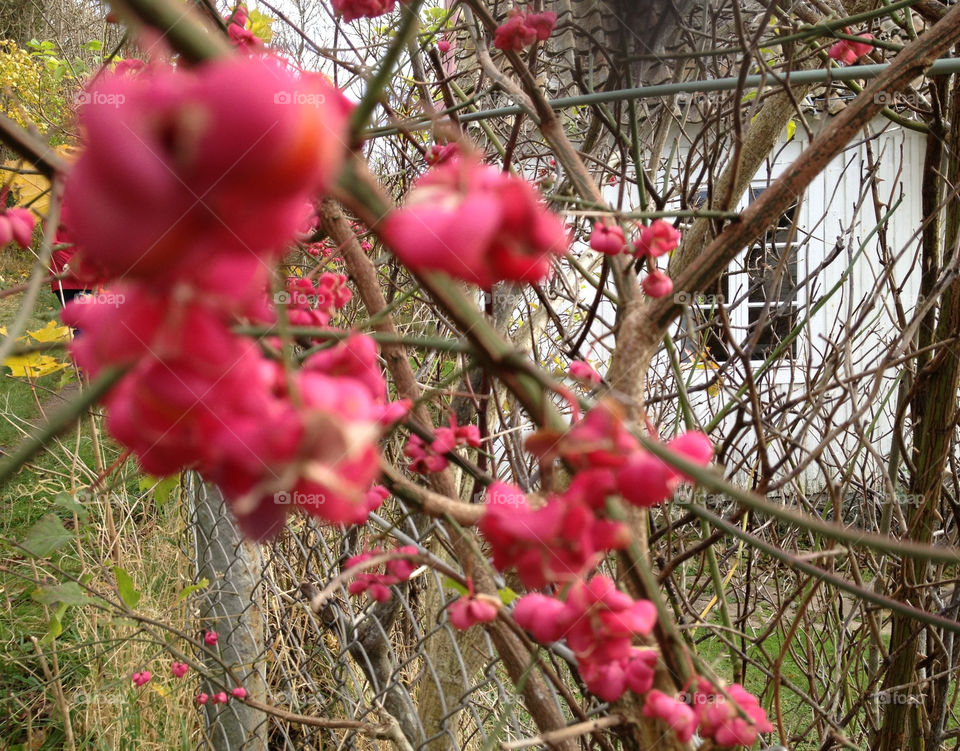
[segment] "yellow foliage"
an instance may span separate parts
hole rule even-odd
[[[248,14],[249,16],[248,26],[250,31],[267,45],[272,40],[273,36],[272,24],[276,20],[264,14],[257,10],[250,10]]]
[[[21,126],[35,125],[42,133],[47,130],[48,120],[59,120],[59,114],[51,110],[58,108],[49,106],[51,95],[58,97],[57,86],[45,64],[20,48],[12,40],[2,40],[0,44],[0,111],[7,115]]]
[[[34,166],[21,160],[11,160],[3,163],[3,174],[6,175],[17,204],[23,206],[28,206],[41,217],[45,217],[49,203],[49,192],[50,184],[46,177],[39,173],[27,174],[19,174],[17,170],[33,170]],[[77,151],[76,147],[64,145],[54,148],[61,156],[69,162],[74,158]]]
[[[15,377],[23,377],[38,378],[58,371],[68,367],[68,363],[61,361],[50,355],[37,352],[8,357],[3,361],[3,365],[11,370],[11,374]],[[50,321],[44,328],[27,332],[30,338],[43,343],[68,340],[70,336],[70,328],[63,326],[59,326],[56,321]],[[8,332],[5,326],[0,326],[0,335],[8,336]],[[18,341],[29,342],[29,337],[19,337]]]

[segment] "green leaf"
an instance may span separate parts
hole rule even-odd
[[[52,499],[54,504],[70,512],[75,514],[82,520],[86,520],[89,515],[88,509],[73,496],[67,493],[60,493]]]
[[[195,593],[204,589],[209,586],[209,580],[205,577],[198,581],[198,583],[185,587],[178,595],[177,602],[180,602],[186,599]]]
[[[55,639],[61,635],[63,629],[62,622],[67,608],[66,604],[61,603],[54,613],[52,613],[49,621],[47,633],[41,638],[40,643],[45,646],[51,644]]]
[[[113,570],[115,577],[117,589],[123,602],[131,609],[135,608],[143,594],[137,591],[129,574],[122,567],[114,567]]]
[[[101,40],[94,39],[83,45],[84,48],[90,51],[96,52],[102,50],[103,44]]]
[[[788,141],[792,139],[796,133],[797,125],[795,120],[792,119],[788,121],[786,127],[787,139]]]
[[[515,591],[508,587],[506,587],[498,590],[498,593],[504,606],[508,606],[520,596]]]
[[[49,605],[60,603],[64,605],[85,605],[92,601],[77,582],[68,582],[61,585],[46,586],[37,588],[31,595],[32,599],[42,604]]]
[[[179,473],[162,478],[158,478],[153,476],[145,476],[140,479],[139,484],[139,491],[146,492],[152,489],[154,498],[158,504],[164,504],[168,502],[174,490],[179,487],[180,479]]]
[[[45,557],[53,552],[71,540],[72,536],[64,527],[62,522],[55,514],[47,514],[29,530],[22,544],[25,549],[36,557]]]
[[[446,588],[455,590],[461,594],[465,596],[469,594],[469,592],[467,588],[452,579],[446,576],[443,581],[443,586]]]

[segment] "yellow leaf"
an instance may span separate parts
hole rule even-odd
[[[58,325],[56,321],[50,320],[44,328],[26,332],[36,341],[44,343],[69,340],[70,336],[70,331],[69,327]]]
[[[251,10],[249,13],[249,30],[257,37],[267,44],[272,40],[273,34],[272,26],[274,19],[256,10]]]
[[[4,366],[9,367],[14,377],[27,377],[38,378],[63,369],[67,367],[67,363],[61,362],[51,356],[38,353],[33,353],[26,355],[8,357],[4,362]]]

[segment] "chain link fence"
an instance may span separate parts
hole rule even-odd
[[[194,614],[198,631],[217,630],[220,662],[207,663],[208,672],[230,686],[223,663],[240,679],[251,697],[285,711],[311,717],[347,719],[401,730],[388,741],[371,738],[357,729],[321,728],[263,713],[240,702],[205,706],[204,732],[207,747],[222,751],[404,748],[428,751],[489,748],[495,743],[534,736],[537,731],[484,629],[459,632],[449,624],[444,606],[460,595],[436,571],[423,567],[408,582],[392,588],[393,597],[383,604],[348,595],[344,585],[317,614],[310,609],[309,598],[341,572],[346,558],[375,546],[411,545],[444,559],[445,533],[433,520],[386,506],[366,527],[344,531],[297,515],[276,540],[264,545],[254,545],[240,538],[218,491],[191,474],[186,479],[185,529],[182,550],[190,559],[196,584],[208,580]],[[562,647],[555,648],[556,668],[566,671]],[[586,713],[603,709],[584,698]]]

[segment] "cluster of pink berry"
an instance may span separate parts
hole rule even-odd
[[[635,600],[617,589],[615,583],[606,576],[595,576],[586,581],[578,580],[569,589],[564,600],[538,594],[528,594],[518,600],[514,607],[514,617],[518,625],[528,630],[537,641],[546,644],[565,638],[569,647],[576,655],[580,672],[588,689],[607,701],[617,700],[627,689],[642,695],[652,688],[656,663],[656,651],[632,646],[634,636],[648,636],[656,623],[655,607],[646,600]]]
[[[773,728],[756,698],[739,684],[733,684],[724,688],[726,696],[707,680],[700,678],[690,704],[656,690],[650,691],[645,700],[643,711],[644,716],[661,719],[674,730],[680,741],[689,741],[698,729],[702,738],[711,740],[719,747],[730,747],[738,745],[752,746],[760,733],[772,732]]]
[[[608,255],[617,255],[623,252],[628,252],[635,257],[654,259],[671,252],[678,246],[682,234],[666,221],[658,218],[649,225],[639,225],[640,232],[636,239],[628,246],[622,227],[618,225],[609,225],[603,222],[597,222],[590,237],[590,248]],[[656,298],[663,297],[671,293],[674,285],[666,274],[653,267],[641,283],[646,295]]]
[[[385,571],[369,571],[358,574],[354,577],[348,588],[350,595],[358,595],[367,592],[371,598],[379,602],[387,601],[391,596],[389,587],[409,579],[415,569],[415,564],[403,557],[386,562]],[[374,548],[369,551],[349,558],[345,564],[348,569],[361,564],[373,557],[384,552],[378,548]],[[393,551],[398,554],[416,555],[418,551],[416,546],[402,546]]]
[[[557,20],[556,13],[549,11],[538,13],[525,13],[517,8],[513,8],[508,13],[508,20],[496,29],[494,41],[494,47],[503,50],[514,50],[518,51],[530,46],[537,41],[545,41],[551,35]]]
[[[344,307],[354,295],[347,285],[347,279],[344,275],[331,272],[323,272],[315,283],[311,279],[302,277],[288,277],[286,287],[286,300],[288,321],[291,325],[307,327],[323,327],[327,325],[338,310]]]
[[[145,470],[161,476],[192,467],[222,488],[242,529],[260,539],[278,531],[291,505],[331,522],[360,523],[382,496],[368,492],[379,473],[381,426],[404,414],[405,404],[389,404],[374,341],[358,334],[311,356],[293,373],[263,354],[254,340],[232,333],[238,320],[272,321],[266,293],[272,270],[312,210],[310,200],[331,184],[344,160],[348,106],[340,93],[318,76],[296,72],[270,57],[221,60],[190,69],[151,65],[137,73],[99,77],[79,115],[86,147],[69,175],[64,196],[64,219],[79,247],[74,270],[85,278],[111,282],[116,295],[71,303],[62,318],[84,332],[72,345],[73,358],[91,375],[115,365],[129,370],[107,398],[109,431],[136,454]],[[312,292],[330,294],[330,304],[314,322],[320,322],[348,297],[341,277],[330,275]]]
[[[445,455],[464,445],[479,448],[481,444],[479,429],[476,425],[457,426],[456,416],[451,415],[450,426],[437,428],[434,433],[434,439],[429,445],[416,434],[412,434],[404,450],[404,454],[412,460],[410,466],[413,471],[424,474],[441,472],[449,465],[449,461]]]
[[[241,700],[245,699],[249,694],[244,687],[236,687],[230,691],[230,695],[223,691],[213,694],[208,694],[204,692],[198,693],[194,699],[197,704],[204,705],[208,703],[213,704],[227,704],[231,696]]]
[[[633,639],[649,637],[657,621],[655,606],[646,600],[635,600],[618,589],[612,578],[591,574],[609,551],[623,548],[630,541],[626,526],[605,517],[607,498],[618,495],[635,506],[649,507],[664,503],[680,483],[692,480],[640,446],[627,429],[618,406],[602,401],[565,433],[542,431],[527,440],[527,448],[545,462],[561,459],[575,472],[565,492],[550,495],[537,509],[519,487],[497,482],[488,487],[486,509],[478,526],[491,549],[494,566],[502,572],[512,568],[528,590],[551,589],[552,595],[534,591],[519,598],[513,606],[513,619],[544,645],[564,638],[574,655],[586,687],[604,700],[615,701],[628,690],[645,697],[645,715],[664,719],[684,741],[697,729],[720,746],[752,744],[758,734],[772,729],[756,699],[737,685],[726,690],[732,704],[708,680],[700,678],[693,705],[652,689],[658,654],[653,647],[634,645]],[[503,605],[472,591],[449,606],[449,619],[458,629],[493,620]],[[712,460],[713,448],[706,435],[692,430],[671,440],[666,447],[696,465],[705,466]]]

